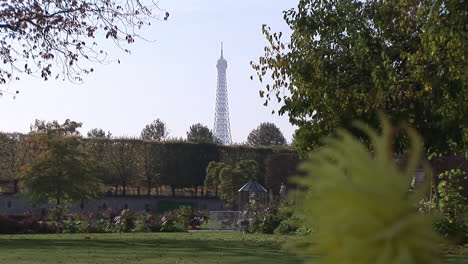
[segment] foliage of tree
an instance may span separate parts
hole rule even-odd
[[[106,62],[107,52],[101,48],[99,44],[107,39],[123,50],[130,52],[125,47],[135,41],[139,36],[137,32],[143,27],[150,25],[150,20],[162,16],[161,11],[155,3],[151,1],[147,5],[138,0],[124,0],[120,1],[110,0],[75,0],[71,1],[55,0],[27,0],[23,1],[2,1],[0,9],[0,36],[1,57],[4,67],[0,68],[0,83],[6,83],[9,79],[18,78],[17,73],[21,73],[38,75],[45,80],[62,77],[75,81],[82,81],[82,74],[93,72],[88,62]],[[168,17],[169,13],[165,13],[164,20]]]
[[[36,121],[34,126],[35,130],[30,135],[41,150],[38,156],[30,163],[22,168],[21,175],[24,180],[24,184],[28,195],[34,203],[54,202],[58,205],[68,202],[74,202],[92,198],[96,198],[100,190],[100,182],[94,173],[94,162],[84,150],[81,138],[77,136],[77,130],[82,124],[68,120],[61,124],[56,121],[47,123],[42,121]]]
[[[438,198],[439,204],[440,209],[449,217],[449,219],[455,222],[460,222],[463,217],[468,213],[468,199],[461,194],[462,189],[461,184],[463,179],[467,179],[466,173],[460,170],[452,170],[439,174],[439,177],[441,180],[437,187]]]
[[[16,178],[17,171],[19,166],[16,164],[18,161],[17,156],[18,145],[21,134],[17,133],[0,133],[0,182],[10,182]]]
[[[143,174],[144,180],[142,180],[146,183],[147,191],[147,195],[151,195],[151,189],[159,183],[160,179],[160,172],[161,162],[160,151],[154,149],[155,145],[148,142],[143,142]]]
[[[161,144],[160,143],[161,153],[160,180],[162,184],[171,186],[173,190],[180,187],[194,187],[203,186],[206,172],[206,168],[211,161],[218,160],[218,150],[216,145],[210,144],[199,144],[170,142],[166,142]]]
[[[96,162],[94,171],[97,178],[101,180],[104,185],[109,185],[114,186],[118,184],[117,178],[118,177],[114,175],[115,171],[109,161],[111,146],[112,141],[108,138],[96,137],[89,137],[83,140],[84,148],[85,152]]]
[[[254,146],[277,146],[286,144],[286,140],[283,135],[279,128],[274,124],[269,122],[265,122],[260,124],[257,128],[251,131],[248,136],[247,141],[248,144]]]
[[[143,129],[141,133],[141,138],[147,140],[162,141],[166,139],[169,133],[167,129],[167,127],[165,123],[158,118],[151,123],[147,125]]]
[[[265,176],[265,187],[268,189],[273,189],[275,194],[279,194],[281,183],[288,184],[292,183],[291,179],[293,176],[297,176],[298,172],[299,158],[298,154],[294,152],[289,153],[280,153],[269,155],[265,162],[266,171]]]
[[[19,192],[19,174],[21,167],[29,163],[38,155],[40,150],[33,146],[37,146],[29,135],[20,133],[0,133],[0,183],[7,192]]]
[[[247,181],[243,182],[245,183],[250,179],[254,180],[258,180],[259,176],[259,167],[258,163],[254,160],[242,160],[236,164],[236,168],[247,178]]]
[[[429,206],[435,209],[440,214],[434,225],[436,229],[440,234],[449,239],[454,243],[459,244],[464,244],[468,242],[468,224],[465,219],[468,217],[468,200],[462,193],[463,190],[462,183],[468,179],[465,172],[459,169],[455,170],[454,169],[438,174],[440,181],[436,189],[437,195],[434,200],[429,202]]]
[[[231,205],[235,205],[237,202],[237,198],[238,196],[237,191],[245,182],[249,178],[245,175],[241,174],[239,170],[234,166],[228,164],[222,168],[219,175],[220,181],[220,192],[219,197],[223,200],[227,202]]]
[[[142,144],[142,140],[122,138],[109,141],[108,149],[105,161],[111,173],[107,175],[105,182],[114,183],[117,187],[122,186],[122,196],[126,195],[127,186],[137,184],[141,172]]]
[[[111,132],[109,130],[107,133],[102,129],[98,128],[94,128],[87,132],[87,137],[90,138],[111,138],[112,136]]]
[[[218,187],[220,184],[220,173],[222,169],[226,166],[226,164],[222,162],[211,161],[208,165],[206,169],[206,178],[205,176],[204,186],[215,189],[215,196],[218,196]]]
[[[309,244],[305,251],[313,250],[321,257],[306,263],[341,263],[345,264],[364,263],[380,263],[384,264],[405,263],[411,264],[424,263],[442,263],[437,253],[439,241],[432,227],[432,222],[430,217],[415,210],[414,206],[425,194],[425,190],[409,192],[414,171],[420,164],[423,151],[421,139],[414,130],[407,130],[410,139],[411,149],[407,167],[402,169],[394,162],[392,144],[396,131],[384,122],[382,135],[362,123],[358,126],[370,137],[373,153],[370,153],[368,146],[347,131],[340,130],[336,138],[329,138],[324,146],[312,154],[303,167],[307,175],[298,181],[308,190],[300,202],[305,216],[306,226],[315,226],[316,232],[305,237]]]
[[[229,164],[221,162],[210,162],[206,170],[207,171],[207,175],[205,179],[205,186],[218,188],[219,187],[220,192],[219,197],[230,204],[233,205],[237,204],[238,194],[237,192],[239,188],[251,179],[257,180],[259,169],[257,162],[253,160],[243,160],[235,164]]]
[[[466,151],[468,142],[467,113],[468,94],[465,87],[467,78],[466,69],[466,15],[463,1],[441,0],[406,1],[392,0],[371,0],[367,1],[351,0],[325,1],[317,0],[300,0],[297,8],[284,12],[284,19],[292,30],[291,38],[283,42],[281,33],[273,33],[268,26],[263,25],[263,32],[268,42],[264,56],[252,65],[260,81],[267,82],[259,94],[266,99],[265,104],[271,101],[281,102],[280,114],[287,114],[292,124],[299,126],[297,134],[297,146],[300,151],[306,152],[320,145],[320,137],[331,135],[340,127],[356,132],[351,124],[353,120],[363,120],[372,127],[378,127],[378,112],[384,112],[393,122],[406,120],[422,134],[428,153],[440,153]],[[398,144],[403,151],[407,146],[404,140]]]
[[[1,133],[0,136],[0,182],[11,180],[13,176],[11,172],[10,162],[12,159],[11,155],[12,151],[15,147],[15,142],[13,138],[11,138],[9,134],[5,133]]]
[[[48,121],[36,119],[34,123],[30,127],[31,133],[42,133],[49,137],[60,136],[77,135],[75,136],[81,135],[77,129],[82,126],[82,123],[70,120],[71,119],[66,119],[64,123],[62,124],[55,120],[51,122],[46,122]]]
[[[208,127],[201,124],[202,123],[198,123],[191,126],[190,127],[188,132],[187,133],[187,141],[197,143],[215,143],[216,141],[214,136],[212,132]]]
[[[81,143],[79,149],[86,153],[94,162],[93,174],[103,183],[103,191],[118,190],[120,195],[127,194],[129,189],[133,190],[143,189],[148,194],[156,192],[163,186],[172,187],[174,191],[179,188],[195,188],[204,186],[208,164],[213,161],[223,162],[227,164],[237,164],[244,160],[253,160],[257,163],[258,169],[256,176],[260,183],[264,184],[266,167],[265,160],[271,155],[279,153],[291,153],[288,148],[276,148],[241,146],[226,146],[202,143],[197,144],[181,141],[168,141],[160,142],[148,140],[125,138],[87,137],[79,139]],[[67,127],[63,129],[63,125],[56,122],[47,123],[39,120],[31,128],[33,133],[25,135],[17,134],[12,139],[10,134],[0,136],[0,178],[2,191],[14,191],[16,186],[21,188],[23,179],[15,176],[22,166],[36,159],[38,155],[48,150],[47,142],[43,140],[37,140],[36,134],[48,132],[50,134],[72,136],[79,136],[78,129],[81,124],[69,120],[65,122]],[[216,190],[219,185],[208,185],[208,190]]]

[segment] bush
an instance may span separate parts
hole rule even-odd
[[[16,215],[11,218],[8,216],[4,216],[0,215],[0,234],[38,234],[55,233],[59,230],[59,226],[54,223],[50,224],[40,221],[38,218],[32,217],[28,219],[26,218],[20,218],[16,217]],[[18,219],[24,219],[22,220],[16,220]]]
[[[274,205],[273,204],[268,207],[262,212],[261,221],[259,225],[259,230],[261,233],[268,234],[273,234],[275,229],[277,228],[284,219],[284,216],[280,215],[278,212],[278,208]]]
[[[76,220],[71,218],[72,219],[64,220],[63,223],[63,233],[82,233],[83,231],[82,227],[82,223],[80,220]]]
[[[54,221],[61,222],[65,217],[70,208],[68,207],[70,206],[62,205],[57,205],[50,210],[48,214],[48,219],[52,221]]]
[[[159,217],[143,212],[138,212],[137,214],[136,221],[135,232],[158,232],[162,229],[161,220]]]
[[[114,231],[120,233],[130,232],[134,232],[135,227],[136,225],[136,221],[137,215],[135,211],[128,209],[121,211],[120,215],[114,218],[113,222],[114,224]]]
[[[19,231],[21,228],[19,222],[13,219],[11,219],[5,216],[0,215],[0,234],[14,234],[19,233]]]
[[[296,234],[301,227],[303,220],[296,216],[291,217],[283,220],[279,225],[274,231],[275,234],[279,234],[286,235]]]
[[[104,233],[108,231],[108,222],[104,219],[89,219],[91,220],[87,221],[83,228],[83,232],[88,233]]]
[[[434,227],[437,232],[449,240],[453,243],[458,244],[468,243],[468,223],[466,222],[468,211],[467,199],[462,194],[463,187],[461,187],[461,180],[466,178],[466,173],[459,169],[447,171],[438,175],[439,179],[441,180],[437,187],[438,198],[436,200],[433,206],[438,209],[441,215],[434,223]]]
[[[242,213],[242,217],[238,223],[242,232],[271,234],[273,233],[282,234],[294,234],[304,222],[301,218],[294,216],[294,209],[293,204],[291,204],[286,201],[273,201],[264,208],[256,203],[250,204],[246,207],[246,210]]]
[[[343,131],[337,132],[337,137],[327,139],[323,147],[314,152],[302,165],[306,175],[296,180],[305,190],[301,203],[306,224],[317,228],[313,235],[304,236],[304,243],[308,245],[299,249],[303,252],[313,252],[321,257],[317,259],[310,259],[309,263],[337,263],[344,264],[367,263],[393,264],[397,263],[414,264],[429,264],[442,263],[438,253],[439,245],[438,237],[431,227],[431,218],[415,210],[415,205],[425,194],[421,191],[409,192],[411,179],[416,169],[421,162],[422,142],[413,129],[399,130],[406,127],[392,128],[386,120],[382,125],[381,134],[362,123],[358,125],[369,138],[369,142],[362,142],[349,132]],[[406,132],[410,148],[407,165],[404,171],[394,162],[392,144],[396,136],[401,136],[401,132]]]
[[[188,229],[193,213],[192,208],[190,207],[184,206],[176,210],[165,213],[161,220],[161,227],[160,231],[167,232],[186,232]]]
[[[442,217],[434,222],[434,227],[437,232],[447,239],[453,243],[458,244],[468,244],[468,224],[464,222],[456,222],[452,220],[448,217]]]

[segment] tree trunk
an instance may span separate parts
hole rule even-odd
[[[19,189],[18,191],[18,181],[16,178],[13,183],[14,184],[13,188],[14,186],[14,193],[18,193]]]
[[[147,176],[147,196],[150,196],[151,194],[151,182],[149,178]]]
[[[122,196],[126,196],[126,183],[124,180],[122,187],[123,187],[122,192]]]
[[[175,187],[171,185],[172,197],[175,197]]]

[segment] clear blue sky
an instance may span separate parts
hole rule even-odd
[[[141,129],[153,120],[159,118],[166,122],[172,137],[185,137],[189,126],[199,122],[213,129],[216,85],[216,62],[220,55],[220,41],[224,42],[224,56],[228,62],[227,72],[232,141],[239,143],[245,141],[249,132],[261,123],[266,121],[275,123],[281,130],[289,142],[295,128],[289,124],[287,116],[272,115],[270,111],[279,109],[279,105],[263,106],[263,100],[257,95],[262,84],[255,80],[251,81],[249,77],[255,74],[248,63],[261,56],[266,42],[261,32],[261,24],[267,24],[275,31],[283,31],[287,36],[289,31],[283,20],[282,11],[297,6],[297,0],[253,0],[245,1],[223,0],[161,0],[158,5],[171,13],[168,21],[154,21],[152,27],[143,31],[142,35],[153,42],[138,40],[131,48],[132,54],[128,55],[110,46],[113,59],[120,58],[121,64],[113,62],[107,65],[95,65],[95,72],[85,77],[85,82],[79,85],[61,81],[43,81],[39,78],[21,76],[23,80],[10,83],[7,89],[11,91],[20,90],[20,95],[14,100],[7,94],[0,99],[0,131],[11,131],[28,132],[33,119],[56,120],[62,121],[68,118],[83,123],[82,133],[86,134],[89,129],[97,127],[111,132],[115,136],[139,136]]]

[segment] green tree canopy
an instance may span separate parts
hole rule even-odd
[[[167,137],[169,133],[166,124],[158,118],[151,123],[147,125],[143,129],[141,133],[141,138],[147,140],[162,141],[167,138]]]
[[[247,141],[248,144],[254,146],[277,146],[286,144],[286,140],[280,130],[274,123],[265,122],[260,124],[257,128],[251,131],[248,136]]]
[[[367,1],[351,0],[323,1],[319,0],[300,0],[297,8],[284,12],[284,19],[292,30],[290,40],[283,42],[281,33],[274,33],[264,24],[263,31],[268,41],[264,56],[252,65],[261,81],[267,82],[260,93],[267,103],[272,100],[283,103],[278,113],[288,115],[292,124],[299,126],[296,145],[304,153],[319,145],[321,136],[334,134],[337,128],[342,127],[355,132],[351,124],[353,120],[361,119],[373,127],[378,127],[378,113],[383,112],[393,121],[407,121],[421,133],[426,144],[426,151],[442,153],[463,151],[467,149],[468,133],[467,127],[468,95],[465,86],[467,76],[466,71],[466,10],[463,1],[440,0],[405,1],[393,0],[371,0]],[[270,75],[273,81],[267,80]]]
[[[204,185],[208,187],[214,187],[215,189],[215,195],[218,196],[218,186],[219,186],[221,182],[220,176],[221,170],[227,165],[223,162],[221,162],[211,161],[208,165],[206,169],[206,175]]]
[[[198,123],[191,126],[190,127],[188,132],[187,130],[187,141],[197,143],[215,143],[215,137],[214,137],[212,132],[208,127],[201,124],[202,123]]]
[[[205,181],[205,186],[212,187],[216,187],[216,193],[218,190],[218,185],[220,188],[220,198],[232,205],[237,204],[238,192],[237,194],[238,189],[250,179],[257,179],[259,172],[259,167],[257,162],[253,160],[242,160],[235,164],[232,165],[221,162],[209,162],[207,169],[207,175]]]
[[[103,129],[97,128],[96,128],[89,130],[87,133],[87,137],[90,138],[111,138],[112,135],[110,131],[107,132],[107,135],[106,133]]]
[[[37,121],[33,127],[37,129],[30,134],[32,138],[41,150],[38,156],[30,163],[22,169],[21,175],[24,180],[24,184],[28,195],[34,203],[54,202],[58,205],[67,202],[73,202],[86,199],[95,198],[100,190],[100,182],[96,177],[93,170],[95,165],[93,160],[83,151],[82,140],[77,134],[77,129],[82,124],[67,120],[62,125],[55,121],[48,123],[41,121]]]

